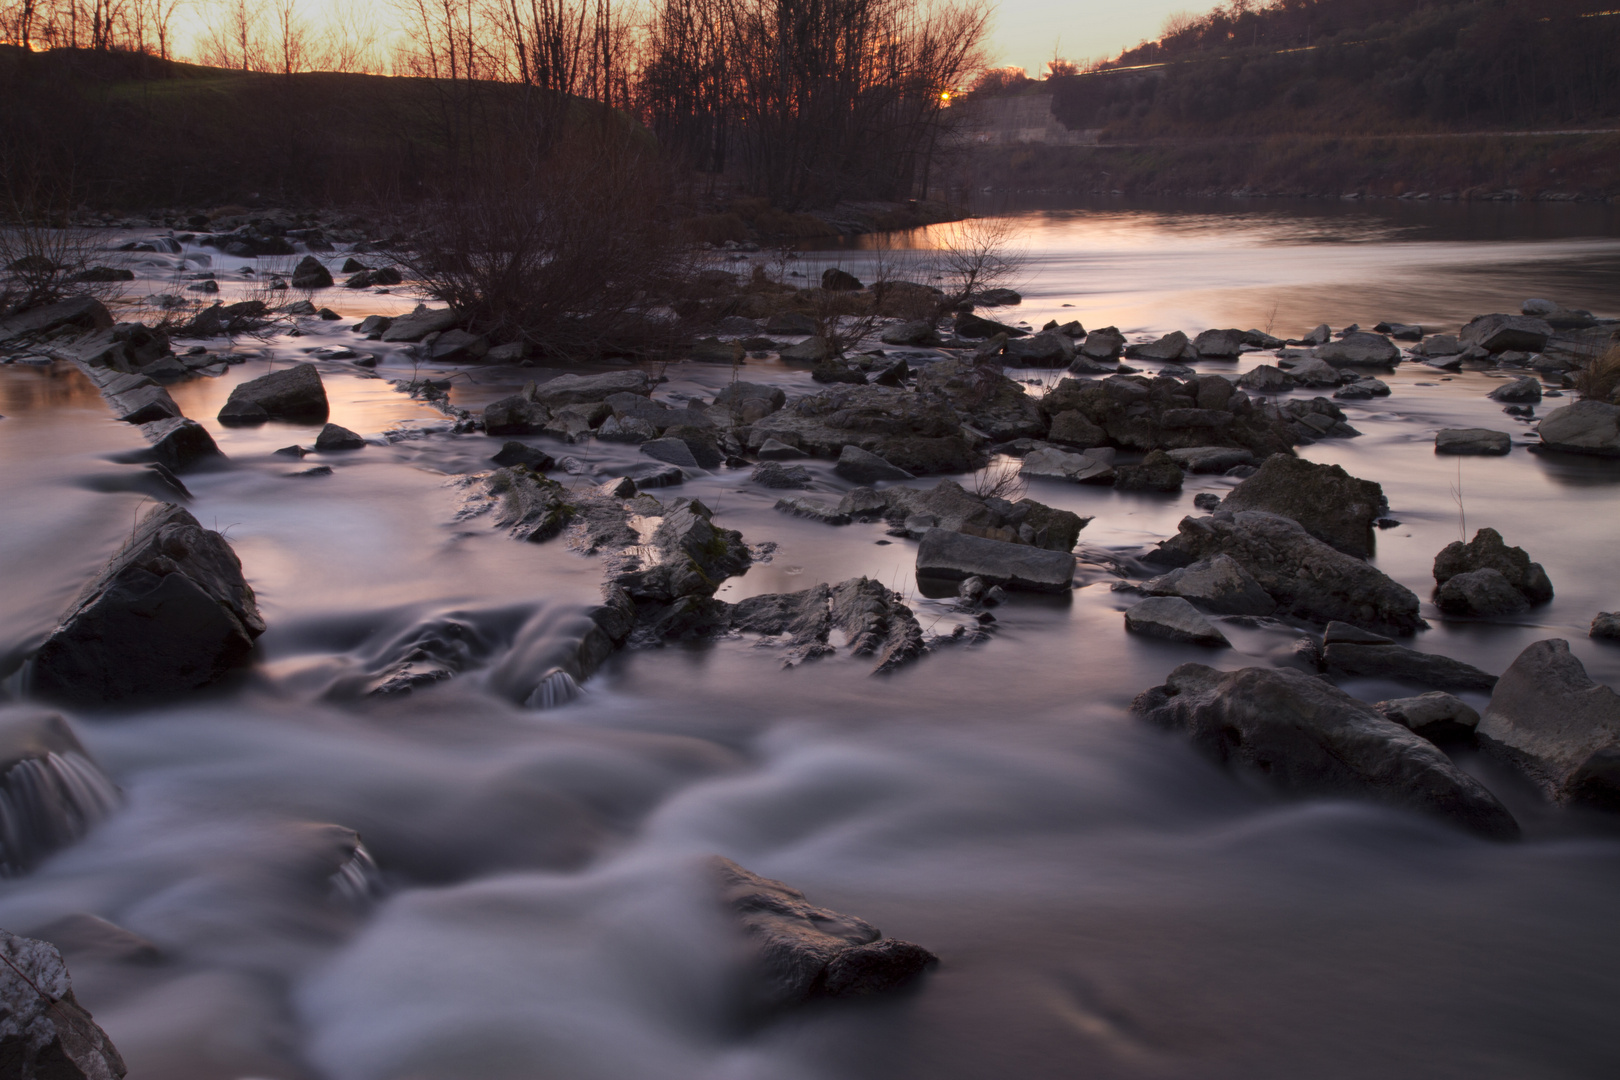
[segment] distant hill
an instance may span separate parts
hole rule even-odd
[[[1050,79],[1054,116],[1071,129],[1099,129],[1104,142],[1167,136],[1303,134],[1378,135],[1425,132],[1620,127],[1620,12],[1616,0],[1465,0],[1458,2],[1395,0],[1278,0],[1265,6],[1235,2],[1200,18],[1182,19],[1175,33],[1122,54],[1093,73]]]

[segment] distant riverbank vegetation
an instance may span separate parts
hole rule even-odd
[[[1267,4],[1235,0],[1200,17],[1172,16],[1162,36],[1080,73],[1052,78],[1053,113],[1070,128],[1101,129],[1103,141],[1161,136],[1276,133],[1355,134],[1604,126],[1620,121],[1620,14],[1612,0],[1280,0]]]
[[[485,154],[499,153],[499,172],[509,172],[515,143],[538,162],[572,139],[580,123],[655,147],[666,183],[698,201],[753,197],[786,214],[851,200],[901,200],[926,195],[949,122],[948,96],[981,65],[988,10],[946,0],[656,0],[633,10],[612,0],[410,0],[389,9],[396,17],[383,28],[357,4],[334,3],[322,23],[306,22],[294,0],[214,0],[185,8],[171,0],[0,0],[0,80],[0,168],[14,204],[49,190],[56,203],[130,208],[240,202],[252,196],[288,204],[353,205],[434,200],[486,170]],[[399,75],[385,80],[355,69]]]

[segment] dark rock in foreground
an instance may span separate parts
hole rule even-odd
[[[1075,563],[1072,554],[959,533],[931,527],[923,536],[919,547],[916,566],[917,576],[958,582],[971,577],[980,577],[987,583],[1028,591],[1064,593],[1072,586]]]
[[[1550,450],[1607,457],[1620,457],[1620,407],[1595,400],[1586,400],[1550,412],[1541,421],[1537,430],[1543,446]]]
[[[1438,690],[1411,697],[1381,701],[1373,707],[1383,715],[1433,742],[1472,738],[1480,719],[1478,712],[1453,695]]]
[[[220,420],[229,423],[250,423],[273,419],[301,422],[323,422],[329,414],[329,402],[318,370],[313,364],[301,363],[240,384],[233,389],[227,402],[218,414]]]
[[[143,423],[140,427],[143,435],[151,445],[150,455],[154,461],[177,473],[199,464],[224,457],[209,433],[202,425],[188,418],[177,416],[169,419]]]
[[[1599,614],[1593,619],[1589,632],[1591,638],[1597,639],[1620,640],[1620,612],[1605,612]]]
[[[166,504],[149,512],[100,576],[81,594],[31,661],[31,686],[39,696],[89,706],[158,698],[204,687],[249,662],[253,643],[265,627],[234,553],[218,532],[206,530],[184,509]]]
[[[1285,454],[1267,457],[1256,474],[1246,479],[1223,500],[1222,508],[1229,511],[1261,511],[1284,516],[1299,522],[1309,534],[1348,554],[1366,559],[1373,551],[1373,522],[1387,506],[1380,484],[1351,477],[1341,466],[1317,464]]]
[[[1322,680],[1293,670],[1252,668],[1226,673],[1196,663],[1176,667],[1165,684],[1142,693],[1132,704],[1132,710],[1160,726],[1188,735],[1201,750],[1222,763],[1259,774],[1283,791],[1294,795],[1362,798],[1439,817],[1476,834],[1493,839],[1513,839],[1520,833],[1516,821],[1488,790],[1458,768],[1434,745]]]
[[[801,892],[781,882],[759,877],[729,860],[717,856],[711,861],[721,900],[748,937],[755,959],[755,1006],[765,1012],[818,999],[858,998],[891,992],[907,986],[938,959],[931,952],[912,943],[883,938],[880,930],[861,919],[810,905]]]
[[[56,946],[0,930],[0,1031],[0,1076],[22,1080],[119,1080],[126,1075],[126,1065],[107,1036],[75,998],[66,966]]]
[[[1363,561],[1345,554],[1309,535],[1297,521],[1274,514],[1248,510],[1234,515],[1222,510],[1208,517],[1183,518],[1179,535],[1162,543],[1148,558],[1172,566],[1183,566],[1223,554],[1229,555],[1276,601],[1281,612],[1321,624],[1340,620],[1381,634],[1406,635],[1427,625],[1421,617],[1418,596]]]
[[[1611,767],[1620,751],[1620,694],[1592,680],[1563,639],[1549,639],[1532,644],[1514,661],[1498,683],[1477,732],[1482,744],[1521,767],[1552,800],[1593,802],[1613,807],[1620,799],[1620,776]]]

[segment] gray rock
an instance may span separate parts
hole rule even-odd
[[[1362,560],[1343,553],[1309,535],[1297,521],[1274,514],[1247,510],[1230,516],[1224,511],[1212,517],[1189,517],[1182,520],[1179,535],[1161,544],[1148,558],[1177,567],[1225,553],[1235,559],[1278,604],[1281,613],[1316,622],[1342,621],[1383,633],[1407,634],[1426,625],[1420,616],[1419,597]]]
[[[1265,394],[1279,393],[1292,389],[1300,385],[1291,375],[1272,365],[1262,364],[1238,377],[1236,384],[1239,388]]]
[[[1207,512],[1213,511],[1219,507],[1222,498],[1213,492],[1200,492],[1194,496],[1194,507]]]
[[[1495,839],[1514,839],[1520,831],[1512,816],[1483,786],[1455,766],[1436,746],[1334,687],[1299,670],[1254,668],[1224,673],[1200,664],[1183,664],[1172,672],[1164,685],[1142,693],[1132,704],[1132,710],[1157,725],[1188,735],[1197,747],[1218,761],[1262,777],[1287,793],[1304,796],[1357,797],[1436,816],[1474,833]]]
[[[103,386],[103,393],[118,419],[128,423],[143,424],[181,417],[181,411],[166,389],[141,376],[131,376],[140,379],[145,385],[136,385],[116,393]]]
[[[320,451],[345,451],[362,449],[366,444],[364,439],[356,433],[339,425],[326,423],[315,440],[315,450]]]
[[[648,462],[643,464],[629,466],[624,471],[625,478],[631,480],[638,491],[642,491],[677,485],[684,483],[685,473],[680,467],[664,463]]]
[[[1456,335],[1438,334],[1426,338],[1421,345],[1413,351],[1430,358],[1435,358],[1456,356],[1462,353],[1465,347]]]
[[[1508,585],[1521,594],[1527,606],[1544,603],[1551,600],[1554,594],[1550,580],[1541,565],[1533,562],[1522,548],[1508,547],[1496,529],[1485,528],[1478,531],[1474,539],[1466,545],[1459,541],[1451,543],[1437,555],[1433,569],[1437,585],[1444,587],[1453,577],[1473,571],[1490,569],[1501,575]],[[1491,583],[1470,585],[1470,589],[1491,589]]]
[[[490,347],[483,357],[484,361],[491,365],[511,365],[516,364],[523,360],[528,354],[528,343],[520,340]]]
[[[1106,445],[1109,436],[1079,410],[1068,410],[1054,414],[1047,437],[1053,443],[1085,449],[1100,447]]]
[[[1340,339],[1318,346],[1314,351],[1315,357],[1335,367],[1360,366],[1382,367],[1392,369],[1399,363],[1401,355],[1399,348],[1384,335],[1361,332],[1348,333]]]
[[[1374,328],[1376,332],[1386,334],[1396,340],[1415,342],[1420,342],[1423,338],[1423,328],[1419,325],[1399,323],[1381,322]]]
[[[1581,773],[1594,758],[1620,751],[1620,694],[1593,681],[1562,639],[1550,639],[1534,643],[1521,653],[1498,683],[1476,733],[1485,747],[1518,765],[1555,801],[1607,801],[1615,792],[1611,788],[1605,797],[1602,768]]]
[[[526,542],[539,543],[555,538],[575,517],[575,509],[568,497],[568,491],[559,483],[536,475],[526,467],[510,467],[497,470],[486,481],[487,491],[498,499],[494,521],[495,527],[507,529],[513,539]]]
[[[775,505],[775,509],[781,512],[835,526],[849,525],[853,520],[851,515],[833,506],[814,500],[798,497],[781,498]]]
[[[1488,397],[1499,402],[1519,404],[1539,402],[1542,398],[1542,388],[1538,378],[1524,376],[1512,379],[1498,386],[1489,393]]]
[[[910,609],[893,593],[881,584],[863,577],[843,582],[831,589],[830,608],[832,624],[844,634],[849,652],[855,657],[876,657],[875,675],[888,673],[920,657],[925,652],[921,629]]]
[[[766,1013],[821,998],[839,999],[858,998],[893,992],[915,981],[938,958],[919,945],[883,938],[878,929],[860,919],[810,905],[802,893],[778,881],[762,878],[717,855],[711,860],[721,902],[738,923],[752,949],[754,970],[753,1005]]]
[[[89,296],[81,296],[37,308],[0,320],[0,343],[46,337],[70,332],[85,333],[112,328],[114,324],[112,315],[101,301]]]
[[[1191,344],[1185,333],[1174,331],[1149,344],[1131,346],[1126,349],[1126,356],[1135,359],[1143,359],[1167,362],[1181,359]]]
[[[1313,387],[1326,387],[1338,385],[1341,377],[1339,369],[1322,359],[1313,357],[1293,363],[1289,368],[1288,375],[1296,384]]]
[[[1149,453],[1139,465],[1115,466],[1115,486],[1117,490],[1128,491],[1173,493],[1180,491],[1183,485],[1183,474],[1179,465],[1163,450],[1154,450]]]
[[[775,462],[767,461],[756,467],[750,475],[750,480],[768,488],[779,489],[805,489],[811,487],[814,481],[813,475],[803,466],[785,467]]]
[[[119,1080],[126,1075],[126,1065],[108,1037],[75,998],[66,966],[55,945],[0,931],[0,1032],[0,1063],[5,1076],[25,1080]]]
[[[487,338],[464,330],[452,328],[441,332],[428,347],[428,358],[435,363],[464,363],[483,359],[489,351],[490,346]]]
[[[1034,367],[1058,367],[1067,365],[1075,356],[1075,346],[1071,339],[1056,331],[1046,331],[1027,338],[1009,340],[1005,344],[1005,357],[1008,365]]]
[[[624,393],[643,396],[650,392],[652,384],[647,372],[639,370],[625,370],[586,376],[576,375],[563,375],[537,386],[529,396],[536,402],[549,408],[607,401],[611,395]]]
[[[1439,454],[1498,456],[1507,455],[1511,449],[1511,436],[1507,433],[1478,428],[1462,429],[1443,429],[1436,434],[1435,452]]]
[[[139,425],[143,435],[151,445],[150,453],[154,461],[177,473],[199,464],[209,463],[225,457],[205,427],[193,420],[180,416],[169,419],[150,422]]]
[[[770,437],[756,450],[756,456],[762,460],[774,461],[803,459],[805,455],[802,451],[795,447]]]
[[[672,603],[684,597],[711,597],[725,579],[748,569],[752,558],[739,532],[714,525],[711,510],[697,499],[675,499],[665,507],[662,519],[637,558],[639,565],[626,564],[612,569],[608,580],[623,587],[629,596],[638,602]]]
[[[223,422],[250,420],[278,419],[296,422],[313,422],[325,420],[329,414],[329,402],[318,370],[313,364],[300,363],[279,371],[275,371],[235,386],[218,417]]]
[[[1230,647],[1230,642],[1190,603],[1180,596],[1160,595],[1139,602],[1125,612],[1125,628],[1131,632],[1178,642],[1219,647]]]
[[[940,338],[933,323],[926,320],[897,322],[885,328],[879,337],[882,343],[893,346],[901,346],[922,347],[940,344]]]
[[[1328,324],[1320,324],[1302,339],[1301,343],[1308,346],[1318,346],[1326,344],[1332,340],[1332,330]]]
[[[1200,334],[1192,341],[1192,348],[1198,357],[1206,359],[1234,359],[1239,356],[1245,343],[1243,332],[1235,329],[1210,329]]]
[[[1529,299],[1524,301],[1521,307],[1522,314],[1526,316],[1542,318],[1560,310],[1559,305],[1546,299]]]
[[[1496,677],[1465,663],[1441,655],[1425,653],[1403,647],[1384,637],[1369,634],[1342,623],[1329,623],[1324,639],[1323,662],[1329,673],[1340,676],[1386,678],[1440,689],[1487,690],[1496,684]]]
[[[686,442],[676,438],[659,438],[642,443],[639,448],[640,452],[657,460],[685,469],[697,470],[701,467]]]
[[[1588,636],[1595,639],[1620,640],[1620,612],[1613,613],[1599,613],[1592,622]]]
[[[420,305],[410,314],[394,318],[391,324],[381,332],[381,340],[385,342],[418,342],[430,334],[442,332],[454,328],[459,318],[450,308],[430,309]]]
[[[1334,398],[1352,400],[1365,400],[1376,397],[1390,396],[1391,390],[1387,383],[1374,378],[1364,377],[1344,386],[1334,394]]]
[[[321,262],[312,255],[306,255],[294,268],[290,281],[293,289],[308,290],[332,287],[335,283],[332,274]]]
[[[779,354],[784,361],[818,364],[830,360],[834,354],[832,347],[825,337],[813,336],[798,344],[780,349]]]
[[[1545,348],[1554,328],[1539,318],[1501,314],[1493,314],[1478,317],[1466,324],[1459,335],[1459,341],[1465,348],[1478,347],[1490,353],[1499,353],[1511,350],[1538,352]]]
[[[1142,587],[1143,592],[1151,596],[1177,596],[1193,602],[1213,613],[1231,615],[1268,616],[1276,612],[1277,604],[1252,576],[1234,559],[1227,555],[1221,554],[1148,580]]]
[[[1465,738],[1473,735],[1480,721],[1478,712],[1456,697],[1442,691],[1433,691],[1412,697],[1382,701],[1375,704],[1374,708],[1387,718],[1434,742]]]
[[[1550,450],[1608,457],[1620,457],[1620,407],[1595,400],[1584,400],[1549,412],[1540,422],[1538,432],[1543,447]]]
[[[552,468],[555,463],[551,455],[520,442],[513,440],[504,443],[500,451],[489,460],[501,467],[523,466],[535,472],[543,472]]]
[[[916,567],[918,576],[954,581],[977,576],[990,583],[1028,591],[1047,592],[1067,592],[1072,586],[1075,562],[1072,554],[951,531],[932,527],[923,535],[919,548]]]
[[[1070,453],[1051,447],[1040,447],[1026,454],[1021,463],[1019,475],[1028,478],[1061,480],[1073,483],[1110,485],[1114,482],[1113,453],[1111,448],[1104,451],[1088,451],[1080,454]]]
[[[1125,338],[1114,326],[1091,330],[1078,351],[1087,358],[1096,361],[1104,361],[1117,360],[1123,353],[1125,346]]]
[[[30,663],[31,689],[41,697],[86,706],[154,699],[197,689],[250,662],[253,643],[265,627],[235,554],[219,533],[203,529],[190,514],[178,506],[160,505],[148,513],[101,573],[76,599]]]
[[[1225,447],[1193,447],[1168,450],[1168,456],[1182,469],[1195,474],[1223,474],[1234,467],[1255,464],[1254,454],[1246,449]]]
[[[1527,611],[1531,605],[1501,572],[1493,568],[1484,568],[1456,574],[1440,585],[1436,593],[1436,605],[1444,612],[1451,615],[1488,617],[1517,615]]]
[[[533,401],[522,393],[502,398],[486,406],[483,416],[485,432],[490,435],[505,435],[534,434],[542,431],[550,418],[549,410]]]
[[[838,475],[853,482],[865,484],[888,480],[915,479],[913,474],[892,464],[883,458],[853,445],[844,445],[834,469]]]
[[[1255,510],[1286,516],[1300,523],[1310,534],[1351,555],[1366,558],[1373,550],[1373,521],[1380,516],[1386,505],[1380,484],[1351,477],[1341,466],[1316,464],[1287,454],[1267,457],[1256,474],[1246,479],[1223,500],[1223,508],[1232,512]]]

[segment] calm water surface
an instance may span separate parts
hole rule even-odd
[[[1105,562],[1171,535],[1197,493],[1235,482],[1196,476],[1179,497],[1038,484],[1030,496],[1097,518],[1082,535],[1080,586],[1069,598],[1013,597],[988,645],[940,652],[887,679],[844,657],[784,672],[779,651],[744,641],[620,654],[571,705],[538,713],[513,703],[508,675],[546,660],[595,598],[601,567],[563,546],[514,544],[483,521],[457,522],[458,477],[484,469],[495,440],[447,434],[443,417],[342,363],[322,364],[336,422],[381,439],[313,479],[273,449],[315,436],[307,426],[224,429],[212,419],[234,384],[322,344],[358,344],[340,322],[241,348],[256,359],[173,390],[186,413],[208,425],[231,464],[187,477],[197,518],[228,533],[269,621],[256,670],[240,684],[163,709],[72,716],[77,732],[125,792],[118,813],[27,877],[0,883],[0,926],[26,933],[71,912],[94,912],[158,943],[161,964],[74,963],[78,993],[125,1053],[133,1080],[524,1080],[950,1078],[1610,1077],[1620,1070],[1613,1015],[1620,998],[1620,836],[1611,820],[1552,812],[1491,762],[1462,757],[1526,824],[1526,843],[1486,844],[1426,820],[1354,802],[1286,802],[1247,787],[1124,712],[1129,699],[1185,660],[1267,665],[1287,653],[1295,633],[1232,627],[1228,654],[1127,637]],[[1010,317],[1117,325],[1132,335],[1230,325],[1298,334],[1319,322],[1421,321],[1438,331],[1536,294],[1620,316],[1620,251],[1612,208],[1107,204],[1019,211],[1026,301]],[[1344,405],[1362,438],[1318,443],[1301,453],[1382,483],[1401,526],[1380,534],[1377,565],[1426,598],[1433,555],[1461,532],[1490,524],[1546,566],[1558,598],[1510,625],[1431,621],[1413,645],[1500,671],[1531,641],[1563,636],[1597,680],[1620,686],[1620,650],[1585,637],[1595,612],[1620,608],[1612,538],[1620,513],[1620,465],[1529,454],[1530,432],[1485,398],[1494,378],[1402,367],[1388,399]],[[8,676],[110,554],[152,497],[128,456],[142,445],[75,370],[0,368],[1,656]],[[699,868],[716,851],[943,957],[919,993],[891,1001],[808,1010],[757,1030],[737,1031],[725,1008],[734,955]],[[946,631],[961,616],[914,593],[914,545],[866,524],[836,530],[774,513],[775,496],[723,471],[678,488],[776,554],[720,593],[730,600],[864,574],[910,592],[923,627]],[[408,698],[354,705],[345,694],[411,628],[450,617],[477,631],[489,654],[476,671]],[[318,824],[358,829],[378,863],[386,891],[370,907],[342,906],[300,884]],[[1506,459],[1439,459],[1431,451],[1437,428],[1478,425],[1517,433]],[[458,404],[479,406],[543,371],[482,369],[454,385]],[[660,394],[714,394],[731,371],[681,364]],[[320,299],[349,315],[400,309],[412,298],[333,291]],[[768,361],[744,376],[808,390],[805,374]],[[837,261],[859,272],[869,251],[805,253],[802,274]],[[565,451],[605,466],[634,452],[590,443]],[[1364,679],[1344,686],[1369,702],[1412,691]],[[848,489],[825,462],[809,464],[824,499]],[[386,350],[379,373],[399,378],[411,362]]]

